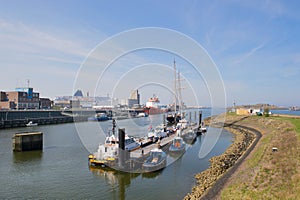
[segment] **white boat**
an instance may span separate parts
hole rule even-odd
[[[166,134],[164,125],[160,125],[162,126],[157,126],[155,129],[156,136],[161,139],[162,138],[168,137],[167,136],[167,132]]]
[[[97,151],[89,156],[89,161],[90,165],[94,166],[98,166],[111,167],[111,166],[118,157],[119,142],[117,138],[113,135],[106,137],[105,143],[103,144],[99,144]],[[135,150],[136,149],[140,148],[140,144],[136,142],[134,138],[127,135],[125,137],[125,150],[129,151],[130,152]]]
[[[39,123],[34,123],[31,121],[30,121],[25,125],[28,127],[37,126],[38,124]]]
[[[144,112],[142,112],[140,113],[135,117],[147,117],[147,114]]]
[[[148,139],[148,140],[152,140],[152,142],[156,142],[158,139],[157,133],[155,131],[152,127],[148,129],[150,130],[149,131],[147,135]]]
[[[185,118],[180,120],[179,121],[177,124],[177,129],[186,129],[188,126],[189,125],[187,120]]]
[[[140,148],[140,143],[137,142],[133,137],[126,135],[125,136],[125,150],[129,151],[133,151],[139,148]],[[119,142],[118,138],[117,138],[113,135],[106,137],[105,143],[106,147],[107,145],[111,146],[114,145],[118,147]]]

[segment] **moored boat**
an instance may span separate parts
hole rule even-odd
[[[90,117],[89,116],[88,121],[106,121],[110,119],[106,114],[107,113],[97,113],[94,117]]]
[[[98,148],[97,152],[94,153],[89,155],[89,165],[94,166],[108,167],[112,167],[114,165],[114,161],[117,159],[118,155],[118,145],[115,143],[108,141],[107,140],[105,144],[100,144],[98,147]]]
[[[38,126],[38,123],[33,123],[33,121],[29,121],[26,125],[27,127]]]
[[[193,130],[191,130],[187,131],[185,134],[184,133],[182,137],[185,142],[189,144],[193,144],[195,141],[197,137],[197,136]]]
[[[118,159],[119,143],[118,139],[113,135],[106,137],[105,143],[103,144],[99,144],[97,152],[94,153],[89,155],[89,164],[92,166],[111,167],[115,165],[116,163],[115,161]],[[134,138],[127,135],[125,137],[125,150],[129,152],[133,151],[139,148],[140,148],[140,143],[136,142]]]
[[[172,125],[178,123],[180,122],[178,121],[180,121],[182,117],[181,118],[181,114],[177,113],[169,113],[166,118],[168,123]]]
[[[166,153],[161,150],[156,148],[157,149],[152,149],[149,156],[143,164],[143,170],[146,172],[152,172],[160,170],[166,167],[166,163],[167,163],[166,159],[167,159]]]
[[[172,142],[172,143],[169,148],[169,152],[174,153],[181,153],[185,152],[185,149],[186,145],[182,138],[180,137],[175,137]]]

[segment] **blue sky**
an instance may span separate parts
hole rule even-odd
[[[45,97],[52,97],[72,94],[74,81],[82,63],[88,54],[101,42],[109,37],[129,29],[148,27],[158,27],[171,29],[182,33],[192,38],[204,48],[216,64],[224,82],[226,91],[227,105],[231,105],[234,100],[239,104],[268,103],[287,106],[294,105],[300,105],[300,95],[298,91],[300,83],[300,15],[298,11],[300,7],[298,1],[259,0],[245,1],[230,0],[224,1],[81,1],[41,1],[37,0],[19,1],[0,1],[0,67],[1,71],[0,90],[12,90],[17,86],[27,85],[25,80],[30,79],[30,84]],[[174,56],[185,80],[186,88],[183,92],[183,97],[190,97],[188,84],[197,85],[200,104],[205,105],[210,105],[210,96],[202,79],[195,77],[188,64],[183,60],[169,53],[151,50],[133,53],[115,63],[116,68],[110,75],[119,77],[118,72],[122,74],[138,65],[145,63],[159,63],[172,66]],[[145,87],[141,88],[143,101],[153,93],[157,93],[166,104],[172,99],[171,95],[157,86]],[[106,89],[95,92],[100,95],[105,95],[111,91]],[[120,89],[120,98],[124,98],[129,92]],[[108,85],[111,78],[106,76]]]

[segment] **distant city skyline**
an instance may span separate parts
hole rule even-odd
[[[74,84],[80,68],[91,51],[97,47],[101,42],[114,35],[130,29],[146,27],[159,27],[174,30],[186,35],[202,45],[217,66],[224,83],[228,107],[235,101],[237,105],[246,104],[267,103],[282,106],[300,106],[300,94],[297,92],[300,84],[300,40],[299,36],[300,16],[298,10],[300,3],[296,1],[268,0],[238,1],[234,0],[224,1],[191,1],[185,2],[163,1],[132,1],[128,2],[116,1],[50,1],[13,1],[2,1],[0,9],[0,65],[1,73],[0,90],[10,91],[18,87],[27,86],[27,80],[30,79],[30,87],[39,92],[41,97],[48,97],[52,99],[56,96],[73,95],[77,89],[81,89],[86,96],[87,92],[92,96],[105,96],[109,93],[112,97],[123,98],[129,98],[131,90],[138,89],[141,95],[141,104],[154,94],[158,95],[162,103],[172,103],[172,92],[168,90],[173,87],[171,73],[163,85],[156,84],[134,85],[133,76],[126,76],[130,70],[143,68],[142,64],[149,64],[144,69],[162,69],[156,71],[162,73],[169,73],[172,68],[174,57],[183,78],[183,98],[189,106],[195,104],[196,98],[201,106],[211,106],[210,94],[204,81],[205,77],[197,76],[188,62],[178,56],[168,52],[149,50],[133,52],[115,61],[107,72],[109,76],[103,78],[103,83],[95,81],[95,88],[74,88]],[[105,84],[113,86],[103,89],[96,84]],[[192,90],[196,84],[197,89],[195,98]],[[115,85],[117,79],[120,85]]]

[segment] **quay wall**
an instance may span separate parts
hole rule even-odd
[[[60,124],[61,123],[71,123],[75,121],[78,122],[83,121],[87,121],[88,116],[93,116],[95,113],[95,111],[89,111],[87,112],[83,111],[79,112],[79,111],[68,112],[68,115],[63,112],[58,110],[10,110],[8,111],[0,111],[0,129],[8,128],[21,127],[25,127],[28,122],[31,121],[34,123],[38,123],[38,125]]]

